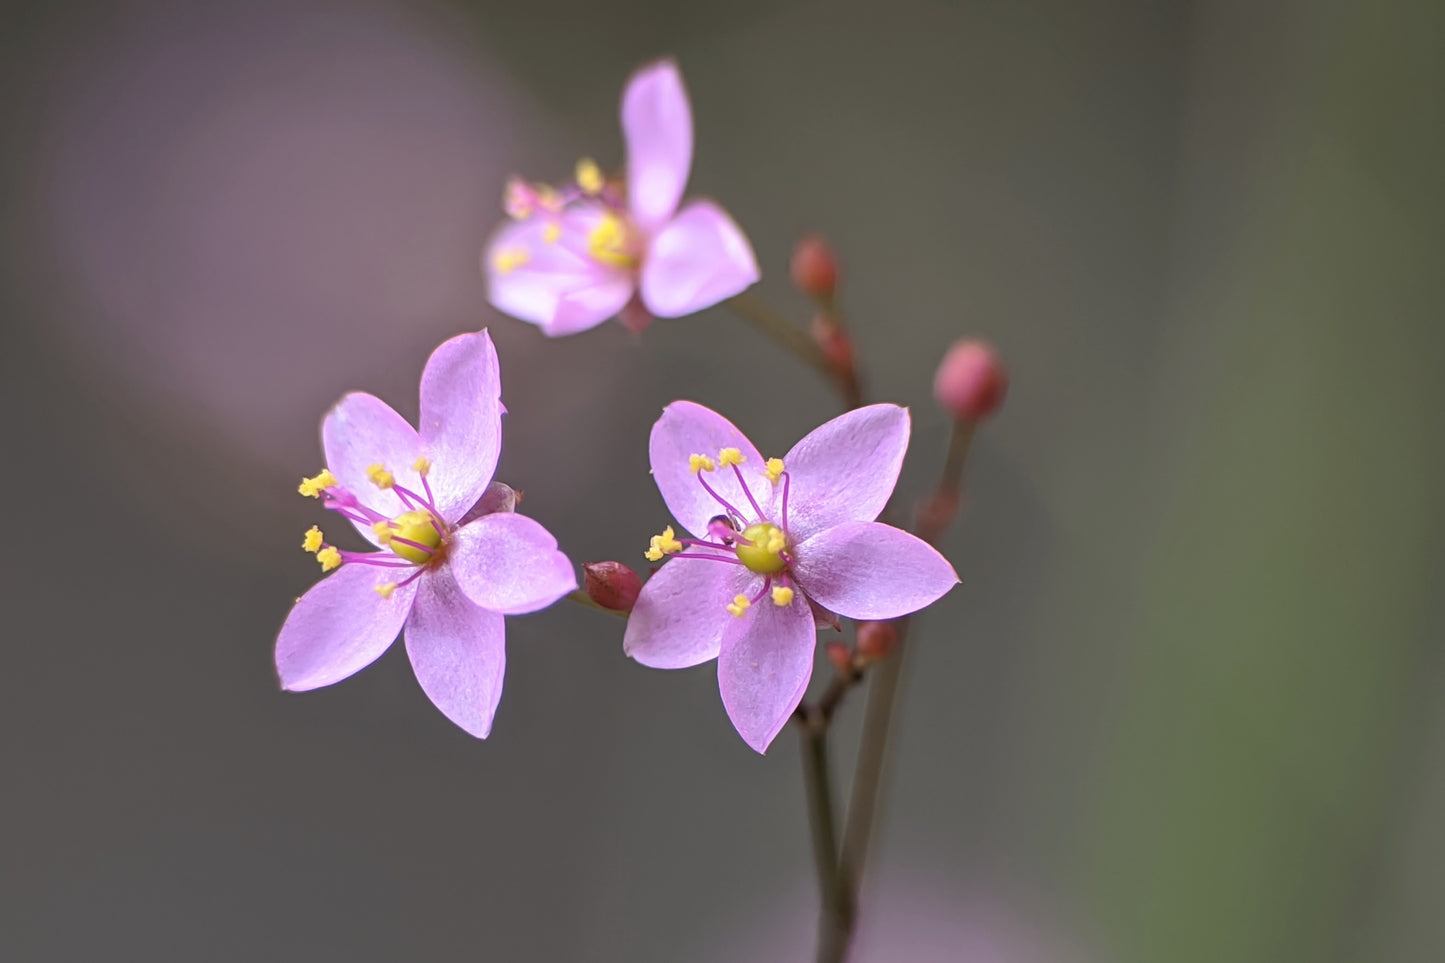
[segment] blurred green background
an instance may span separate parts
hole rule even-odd
[[[809,955],[814,902],[797,746],[786,735],[760,759],[726,725],[710,667],[661,674],[626,661],[614,621],[568,606],[509,623],[509,676],[492,738],[473,742],[429,707],[399,649],[350,681],[304,697],[279,694],[269,660],[276,627],[315,573],[295,543],[316,517],[293,483],[317,467],[316,418],[344,390],[367,388],[412,416],[421,362],[443,337],[489,325],[500,349],[509,419],[501,472],[575,558],[637,562],[664,509],[646,476],[646,432],[663,404],[684,396],[724,411],[767,450],[780,450],[836,411],[825,386],[720,309],[632,337],[615,324],[557,343],[487,308],[477,262],[509,172],[561,179],[581,154],[619,163],[616,100],[631,68],[662,53],[680,58],[699,131],[691,193],[716,196],[749,232],[765,272],[759,293],[805,322],[785,261],[800,231],[823,230],[844,257],[844,293],[874,397],[913,406],[915,440],[900,492],[920,494],[938,469],[947,425],[928,398],[932,367],[953,337],[978,334],[998,345],[1014,373],[1008,406],[975,443],[965,514],[945,545],[965,584],[920,620],[857,960],[1001,962],[1433,961],[1445,957],[1445,710],[1442,491],[1445,9],[1433,2],[869,2],[615,3],[160,2],[11,4],[0,17],[0,301],[10,542],[3,585],[6,669],[0,673],[0,957],[16,960],[797,960]],[[838,759],[851,759],[862,700],[843,709]]]

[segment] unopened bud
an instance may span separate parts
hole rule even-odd
[[[635,604],[643,584],[642,580],[638,573],[623,563],[616,561],[584,562],[584,582],[587,595],[596,603],[606,609],[625,612],[631,610]]]
[[[962,339],[953,344],[945,355],[936,373],[934,384],[934,396],[939,405],[959,420],[977,422],[989,416],[1001,405],[1008,387],[1007,371],[991,347],[976,340]]]
[[[458,522],[459,526],[486,515],[497,513],[512,513],[523,497],[523,492],[512,488],[504,483],[492,481],[478,500]]]
[[[825,653],[837,672],[844,676],[851,676],[853,672],[852,654],[846,645],[837,641],[831,641],[825,644]]]
[[[810,328],[811,336],[834,371],[844,376],[851,375],[854,370],[854,349],[852,339],[828,312],[820,312],[813,317]]]
[[[891,652],[897,641],[897,628],[890,622],[870,621],[859,623],[856,628],[856,644],[859,654],[870,660],[877,660],[885,657]]]
[[[790,262],[790,273],[793,284],[801,291],[818,300],[829,301],[833,298],[837,284],[838,270],[837,260],[831,247],[820,235],[809,235],[800,239],[794,247]]]

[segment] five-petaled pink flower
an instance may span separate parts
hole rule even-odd
[[[513,180],[508,186],[505,208],[515,220],[496,231],[484,254],[491,303],[499,310],[540,326],[545,334],[556,337],[586,330],[621,312],[627,325],[637,331],[654,316],[671,318],[691,314],[740,293],[759,279],[757,262],[745,234],[717,204],[698,199],[677,210],[690,173],[693,147],[692,114],[677,64],[666,59],[640,69],[629,81],[622,100],[621,121],[627,148],[626,178],[609,182],[589,159],[578,163],[576,182],[560,190]]]
[[[908,410],[887,403],[864,407],[835,418],[808,434],[783,458],[763,459],[749,440],[722,416],[691,401],[669,404],[651,432],[650,457],[654,478],[673,517],[696,538],[678,538],[671,527],[653,538],[647,557],[654,561],[673,556],[644,586],[629,619],[624,638],[625,653],[643,664],[659,668],[684,668],[716,658],[722,702],[741,737],[755,750],[763,753],[802,699],[812,673],[816,640],[815,617],[810,604],[853,619],[893,619],[918,610],[943,596],[959,579],[949,562],[922,539],[876,520],[894,489],[909,440]]]
[[[574,569],[549,532],[532,519],[512,513],[506,487],[491,484],[501,447],[500,378],[496,353],[487,331],[455,337],[438,347],[428,361],[421,380],[419,432],[380,399],[365,393],[348,393],[324,418],[321,437],[327,468],[301,483],[300,493],[323,498],[324,505],[350,521],[379,551],[353,552],[336,549],[314,525],[303,542],[327,571],[339,568],[296,601],[278,636],[274,660],[284,689],[312,690],[345,679],[380,657],[404,627],[406,648],[419,683],[433,703],[451,720],[475,737],[487,737],[502,690],[505,660],[503,615],[539,611],[576,587]]]

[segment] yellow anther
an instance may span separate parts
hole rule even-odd
[[[313,525],[305,534],[302,547],[307,553],[316,553],[321,549],[324,543],[324,536],[317,526]]]
[[[786,546],[786,540],[781,531],[775,531],[769,535],[764,546],[765,550],[770,553],[776,554],[781,553]]]
[[[695,474],[701,471],[713,472],[716,466],[712,458],[704,454],[693,454],[689,456],[689,468]]]
[[[770,482],[776,485],[785,469],[783,461],[779,458],[768,458],[765,467],[765,472]]]
[[[576,164],[575,175],[577,184],[583,192],[589,195],[596,195],[602,190],[604,183],[604,178],[597,164],[589,158],[582,158]]]
[[[780,607],[790,605],[794,598],[794,589],[784,586],[776,586],[771,591],[771,596],[774,604]]]
[[[726,466],[741,465],[745,460],[745,458],[739,449],[734,447],[728,447],[720,450],[717,459],[719,465]]]
[[[316,556],[317,560],[320,564],[323,572],[328,572],[338,567],[342,564],[342,558],[340,552],[333,547],[329,546],[320,550]]]
[[[424,478],[428,475],[432,463],[426,457],[422,456],[417,458],[412,467],[417,474]]]
[[[728,612],[735,617],[741,617],[751,604],[746,596],[740,594],[734,597],[734,601],[726,606]]]
[[[656,535],[651,538],[649,549],[645,553],[645,557],[650,561],[659,561],[667,554],[674,554],[682,551],[684,547],[682,543],[675,538],[675,530],[669,525],[661,535]]]
[[[628,249],[629,238],[626,227],[616,215],[607,214],[590,233],[588,239],[588,253],[594,260],[609,266],[629,269],[636,266],[638,260]]]
[[[524,248],[518,247],[507,247],[498,251],[493,258],[493,265],[499,273],[506,274],[529,263],[531,259],[530,253]]]
[[[374,485],[381,489],[389,489],[393,487],[395,480],[393,474],[379,463],[370,465],[366,470],[367,475]]]
[[[396,583],[387,583],[373,587],[374,591],[384,599],[389,600],[397,587]]]
[[[377,535],[379,543],[383,546],[389,546],[393,535],[392,524],[389,520],[380,520],[372,524],[372,530]]]
[[[340,485],[337,479],[328,469],[324,469],[317,475],[310,478],[303,478],[298,488],[300,494],[307,497],[318,497],[324,490]]]
[[[546,244],[551,245],[556,243],[560,237],[561,233],[561,228],[559,224],[554,221],[549,223],[544,227],[543,239]]]

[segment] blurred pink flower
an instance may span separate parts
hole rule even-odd
[[[908,410],[884,403],[853,410],[813,430],[782,459],[763,459],[749,440],[721,415],[692,402],[669,404],[651,432],[650,455],[653,475],[674,519],[698,538],[677,538],[671,526],[653,540],[648,559],[676,556],[645,584],[630,617],[624,639],[624,651],[645,666],[679,669],[717,658],[720,691],[727,712],[745,743],[763,753],[802,699],[812,672],[816,624],[809,602],[853,619],[892,619],[919,610],[944,595],[959,579],[948,561],[920,538],[875,520],[894,490],[910,436]]]
[[[317,555],[324,571],[340,568],[297,600],[276,639],[275,663],[283,688],[294,691],[312,690],[345,679],[377,659],[405,627],[406,648],[418,680],[432,702],[457,725],[480,739],[488,735],[501,693],[505,663],[503,615],[539,611],[576,587],[574,567],[539,523],[512,512],[516,497],[492,480],[501,445],[500,381],[496,351],[486,331],[456,337],[439,346],[428,361],[421,380],[419,432],[376,396],[348,393],[324,418],[321,437],[328,468],[300,485],[301,494],[324,498],[324,506],[348,519],[379,552],[349,552],[329,545],[314,525],[302,546]]]
[[[498,309],[541,327],[551,337],[584,331],[619,313],[631,329],[640,330],[652,317],[677,317],[693,313],[740,293],[759,279],[759,269],[747,238],[721,207],[708,200],[695,200],[678,210],[691,167],[693,140],[691,108],[676,63],[666,59],[638,70],[622,95],[621,120],[627,147],[626,181],[608,181],[590,160],[578,163],[576,183],[560,191],[515,180],[509,183],[504,207],[515,220],[501,227],[488,243],[484,256],[491,303]]]

